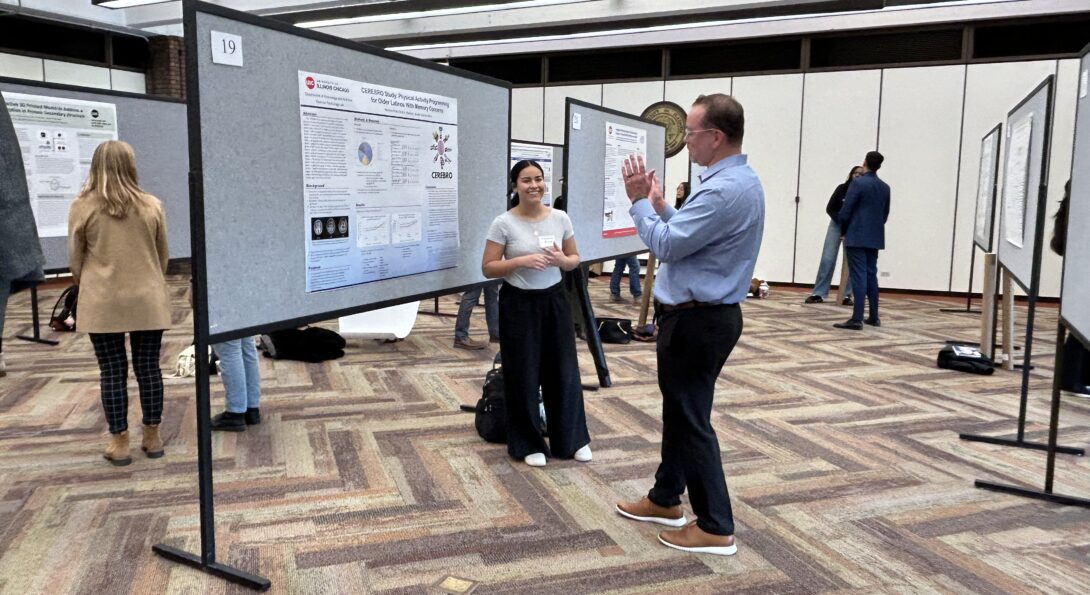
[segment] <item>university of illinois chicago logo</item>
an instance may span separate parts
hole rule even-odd
[[[452,152],[454,148],[448,145],[450,134],[444,134],[442,126],[440,126],[437,132],[433,132],[432,136],[435,142],[429,149],[436,152],[432,162],[437,162],[441,170],[444,168],[445,164],[452,163],[452,158],[446,154]]]
[[[308,75],[305,79],[305,84],[308,89],[313,90],[315,87],[315,81],[313,77],[309,76]]]

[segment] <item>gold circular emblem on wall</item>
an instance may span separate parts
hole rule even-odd
[[[653,104],[646,108],[641,115],[642,119],[665,125],[665,157],[671,157],[679,153],[684,146],[684,132],[686,115],[683,109],[675,103],[667,101],[661,101]]]

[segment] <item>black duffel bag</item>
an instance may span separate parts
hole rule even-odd
[[[632,336],[632,331],[631,320],[627,319],[604,317],[596,317],[595,322],[601,342],[605,343],[622,344],[630,343]]]

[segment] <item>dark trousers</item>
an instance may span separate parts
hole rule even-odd
[[[562,282],[544,290],[523,290],[504,282],[499,295],[500,336],[507,415],[508,453],[518,459],[537,452],[561,458],[571,458],[576,450],[590,443],[586,420],[569,302]],[[549,441],[547,446],[540,432],[539,391],[543,400],[546,415]]]
[[[877,273],[878,249],[856,248],[846,248],[846,253],[849,265],[849,270],[854,300],[852,321],[863,322],[864,306],[864,296],[869,303],[869,319],[874,320],[879,320],[879,289]]]
[[[127,388],[128,366],[125,348],[125,333],[91,333],[90,337],[100,369],[100,390],[102,404],[111,434],[127,430],[128,398]],[[134,372],[138,383],[144,425],[158,425],[161,420],[163,405],[163,382],[159,362],[163,330],[135,331],[129,333]]]
[[[1061,380],[1061,389],[1082,394],[1090,394],[1090,350],[1087,350],[1075,336],[1069,334],[1065,343],[1063,353],[1063,368]]]
[[[680,495],[688,488],[690,502],[700,528],[706,532],[718,535],[732,535],[734,531],[733,515],[723,470],[718,440],[710,421],[716,381],[727,359],[740,337],[743,325],[741,310],[736,304],[665,312],[660,316],[657,346],[658,380],[663,399],[663,433],[660,465],[656,473],[655,484],[647,496],[656,504],[667,507],[681,504]]]

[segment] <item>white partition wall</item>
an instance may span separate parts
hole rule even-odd
[[[879,70],[806,74],[804,79],[799,206],[794,282],[810,285],[814,281],[829,220],[824,208],[836,186],[845,181],[852,166],[861,164],[867,151],[876,149],[881,74]],[[898,207],[894,198],[889,221],[895,226]],[[880,284],[885,264],[879,259]],[[839,267],[833,281],[838,279]]]
[[[545,87],[544,100],[544,142],[555,144],[564,144],[566,98],[570,97],[600,106],[602,98],[602,84],[595,85],[585,85],[550,87]]]
[[[878,150],[887,158],[878,175],[891,186],[891,216],[886,228],[886,249],[879,257],[879,268],[889,276],[880,279],[881,287],[948,291],[951,260],[951,242],[957,194],[959,146],[965,66],[956,66],[892,69],[884,71]]]
[[[642,113],[644,109],[653,104],[662,101],[664,96],[664,81],[649,81],[645,82],[606,84],[602,84],[602,99],[601,106],[638,115]]]
[[[1005,121],[1007,113],[1047,76],[1055,71],[1055,61],[971,65],[967,67],[965,90],[965,107],[962,128],[964,141],[961,148],[960,171],[950,291],[965,291],[967,287],[971,254],[980,149],[979,140],[997,124]],[[973,291],[980,292],[983,278],[982,258],[977,257]],[[1002,180],[1007,142],[1002,142],[998,178]],[[1070,133],[1068,133],[1068,145],[1065,151],[1070,152]]]
[[[511,124],[511,130],[512,138],[530,141],[541,141],[543,137],[544,103],[544,88],[540,87],[512,89]]]
[[[666,81],[665,87],[665,100],[673,102],[682,108],[687,113],[696,97],[702,94],[721,93],[732,94],[732,78],[715,78]],[[689,158],[687,149],[683,148],[678,154],[667,159],[665,182],[668,198],[675,191],[678,184],[689,179]]]
[[[743,151],[748,155],[749,163],[761,179],[765,194],[765,229],[761,250],[754,273],[759,278],[775,282],[792,282],[792,262],[795,249],[794,235],[800,130],[801,121],[803,74],[783,75],[736,77],[733,82],[733,96],[741,102],[745,111],[745,135],[743,141]]]

